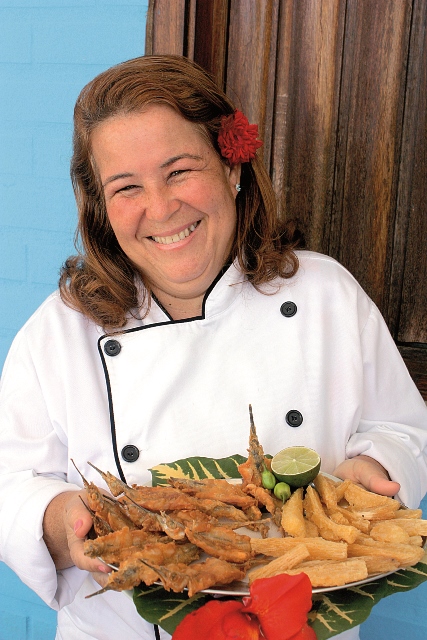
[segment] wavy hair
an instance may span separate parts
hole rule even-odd
[[[62,299],[69,306],[78,310],[106,330],[118,329],[124,326],[131,315],[141,311],[144,306],[148,313],[151,298],[150,285],[119,245],[108,219],[102,187],[92,158],[91,137],[94,129],[109,118],[135,113],[152,104],[166,104],[173,108],[187,120],[199,125],[223,162],[217,141],[222,116],[232,114],[236,108],[206,71],[190,60],[179,56],[162,55],[139,57],[117,65],[100,74],[84,87],[77,100],[74,112],[73,154],[71,162],[71,177],[78,209],[78,224],[76,234],[77,255],[69,257],[62,267],[59,284]],[[298,261],[293,249],[298,245],[298,231],[279,221],[276,198],[268,175],[260,159],[256,156],[251,162],[243,163],[240,182],[242,190],[236,198],[237,226],[230,259],[237,260],[241,270],[257,289],[278,277],[289,278],[297,272]],[[137,282],[143,280],[145,295],[141,301]]]

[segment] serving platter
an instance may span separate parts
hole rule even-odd
[[[218,596],[241,597],[250,596],[248,575],[241,581],[235,581],[230,584],[214,586],[201,591],[201,593],[209,594]],[[352,588],[359,587],[381,579],[402,570],[402,568],[398,568],[392,571],[384,573],[373,574],[362,580],[347,583],[343,585],[313,588],[312,594],[322,594]],[[283,537],[278,527],[271,522],[268,537]],[[252,537],[262,537],[259,533],[242,527],[235,532],[239,533]],[[336,482],[342,482],[342,480],[324,472],[320,473]],[[229,479],[230,484],[241,484],[241,479]],[[132,598],[133,590],[130,590],[125,593]],[[202,554],[200,560],[204,560],[207,556]],[[423,543],[424,549],[426,546],[426,540],[424,537]],[[163,584],[159,581],[154,584],[161,586]],[[115,565],[109,565],[111,568],[116,569]],[[267,519],[269,514],[264,515]]]

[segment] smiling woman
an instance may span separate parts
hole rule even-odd
[[[174,319],[200,315],[204,294],[225,264],[237,259],[242,270],[256,287],[279,277],[289,278],[297,271],[298,260],[292,250],[298,243],[299,237],[294,225],[281,223],[277,215],[277,204],[270,180],[256,152],[262,142],[256,140],[257,126],[250,124],[203,70],[189,60],[173,56],[148,56],[126,62],[101,74],[82,90],[75,108],[74,153],[72,163],[72,176],[80,211],[79,228],[84,257],[67,260],[61,279],[61,295],[65,301],[88,315],[106,329],[124,326],[130,314],[149,312],[151,294],[155,294]],[[143,294],[136,284],[139,278],[144,282]]]
[[[171,637],[141,619],[130,599],[110,590],[88,601],[84,598],[105,583],[107,567],[84,553],[84,541],[94,522],[85,504],[98,478],[95,468],[112,472],[130,485],[148,483],[151,469],[162,462],[204,456],[216,459],[245,453],[248,429],[247,408],[251,403],[257,416],[257,432],[267,454],[298,445],[316,450],[322,461],[322,471],[353,480],[380,494],[399,497],[407,506],[416,507],[427,488],[427,410],[402,361],[381,316],[354,278],[334,259],[298,248],[295,227],[281,222],[271,183],[258,155],[257,131],[201,68],[182,57],[150,56],[127,61],[100,74],[82,90],[75,107],[71,172],[79,213],[80,252],[67,260],[62,270],[59,291],[48,298],[17,335],[7,360],[0,393],[0,557],[52,607],[59,609],[57,640],[142,640]]]
[[[169,106],[157,104],[146,107],[142,112],[108,119],[96,128],[92,136],[92,153],[103,189],[108,218],[120,247],[149,284],[151,291],[174,319],[193,317],[201,314],[204,294],[228,259],[234,241],[236,226],[236,186],[240,178],[240,164],[231,167],[222,161],[198,126],[186,120]]]

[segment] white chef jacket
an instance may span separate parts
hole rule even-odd
[[[248,404],[252,404],[258,435],[265,451],[272,454],[291,445],[305,445],[320,452],[323,471],[332,472],[343,459],[365,453],[379,461],[402,487],[398,497],[409,507],[416,507],[427,490],[427,409],[408,372],[377,308],[352,277],[338,262],[324,255],[301,250],[299,271],[291,279],[276,281],[258,293],[234,264],[223,271],[206,294],[201,317],[174,322],[155,300],[146,318],[130,320],[124,331],[108,336],[80,313],[64,305],[57,292],[48,298],[18,333],[5,364],[0,393],[0,556],[49,606],[59,610],[58,640],[154,639],[153,628],[137,615],[132,602],[123,594],[110,592],[87,601],[83,596],[100,588],[88,575],[74,567],[57,573],[42,538],[42,520],[45,507],[61,491],[81,489],[81,481],[71,462],[72,458],[87,479],[105,485],[86,461],[135,483],[149,482],[152,465],[197,455],[219,458],[247,451],[249,431]]]

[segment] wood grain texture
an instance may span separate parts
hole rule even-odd
[[[365,0],[361,2],[348,2],[345,29],[335,182],[335,195],[329,252],[340,260],[352,272],[382,310],[386,311],[391,267],[393,234],[401,144],[403,109],[411,13],[411,0],[392,1],[386,0]]]
[[[213,75],[218,85],[224,89],[226,81],[229,13],[229,0],[210,0],[209,2],[203,1],[197,3],[195,18],[195,35],[194,60]]]
[[[326,0],[322,2],[302,2],[296,1],[281,4],[274,121],[273,164],[273,180],[280,197],[286,217],[299,219],[303,227],[309,248],[320,251],[326,251],[333,190],[336,138],[339,98],[345,7],[340,0]]]
[[[392,321],[391,327],[399,341],[409,343],[417,342],[427,344],[427,30],[427,6],[425,0],[417,0],[414,5],[410,46],[401,160],[396,221],[389,317]]]
[[[186,15],[186,0],[150,0],[147,16],[146,31],[146,43],[145,52],[147,55],[158,54],[167,54],[184,55]]]
[[[237,107],[242,109],[251,123],[258,123],[260,138],[265,142],[261,150],[267,168],[269,168],[270,160],[273,117],[273,102],[274,90],[279,0],[268,0],[249,2],[243,2],[239,0],[231,0],[230,5],[229,37],[226,91]]]
[[[417,386],[423,398],[427,401],[427,345],[410,346],[406,345],[400,345],[399,350],[406,364],[410,374]]]

